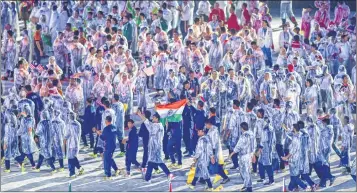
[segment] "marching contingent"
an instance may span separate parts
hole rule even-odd
[[[229,183],[228,171],[238,171],[243,180],[242,191],[253,192],[253,176],[258,178],[257,183],[271,185],[276,182],[274,176],[278,173],[285,173],[290,175],[288,191],[314,191],[327,186],[332,186],[336,178],[331,172],[330,156],[334,152],[340,159],[338,166],[343,168],[343,175],[350,175],[356,182],[356,164],[355,151],[356,97],[356,17],[345,2],[339,0],[334,8],[329,1],[312,1],[304,6],[300,25],[295,17],[292,8],[294,2],[282,0],[280,4],[281,25],[278,30],[271,28],[272,17],[269,11],[269,2],[264,0],[232,1],[111,1],[105,0],[53,1],[24,0],[19,2],[1,1],[2,68],[1,129],[1,163],[5,173],[11,172],[11,162],[18,164],[21,172],[25,172],[29,164],[33,172],[40,172],[46,164],[52,176],[64,171],[67,164],[70,178],[85,174],[85,168],[79,161],[80,149],[89,149],[91,158],[100,158],[105,180],[111,180],[113,176],[131,177],[132,165],[142,173],[142,179],[150,183],[153,173],[159,174],[161,169],[171,183],[175,178],[173,170],[182,169],[183,158],[193,160],[186,185],[193,190],[198,182],[206,185],[206,191],[214,191],[213,185],[219,181],[223,184]],[[124,172],[115,161],[115,156],[125,159]],[[137,159],[140,138],[142,142],[143,152],[142,161]],[[11,87],[4,96],[4,82],[11,82]],[[278,42],[273,42],[273,32],[279,34]],[[314,181],[311,176],[314,169],[319,181]],[[24,21],[25,29],[19,30],[20,20]],[[229,150],[228,158],[223,155],[223,150]],[[225,169],[227,163],[232,163],[232,168]],[[274,51],[278,50],[277,59],[273,58]]]

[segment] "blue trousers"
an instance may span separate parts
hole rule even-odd
[[[259,164],[259,174],[261,179],[265,179],[265,173],[266,171],[269,178],[269,181],[270,183],[274,182],[274,175],[272,167],[272,165],[264,165],[260,163]]]
[[[292,191],[298,186],[299,186],[304,189],[308,188],[307,187],[307,185],[303,183],[299,177],[297,176],[290,176],[290,182],[288,186],[288,190],[291,191]]]
[[[183,127],[183,139],[185,146],[186,151],[190,153],[192,152],[190,145],[190,136],[191,124],[184,124]]]
[[[313,167],[317,174],[320,179],[320,186],[324,186],[326,185],[326,181],[329,179],[333,178],[334,176],[331,175],[330,167],[326,165],[322,165],[322,161],[321,163],[320,161],[315,163],[314,162]]]
[[[192,137],[190,141],[190,154],[192,155],[196,148],[198,141],[199,137],[198,137],[197,133],[193,133]]]
[[[238,161],[238,154],[236,153],[231,157],[232,161],[234,167],[238,167],[239,166]],[[229,154],[231,154],[233,152],[230,148],[229,150]]]
[[[52,169],[53,170],[55,170],[54,161],[55,161],[54,157],[52,157],[46,160],[48,164]],[[40,154],[39,157],[38,163],[37,164],[36,169],[39,169],[41,166],[44,159],[44,156]]]
[[[145,140],[143,137],[143,156],[142,163],[141,167],[144,168],[146,168],[147,163],[148,159],[148,140]]]
[[[104,170],[105,174],[107,177],[111,177],[111,167],[112,169],[112,166],[115,171],[118,170],[117,166],[113,158],[113,155],[114,151],[104,151],[103,155],[104,159],[103,158],[104,166]]]
[[[182,160],[181,143],[181,136],[177,136],[173,135],[169,140],[167,146],[167,150],[168,150],[171,161],[173,164],[176,163],[175,157],[175,153],[176,153],[178,157],[176,158],[178,159],[177,161],[179,165],[182,165]]]
[[[314,184],[315,186],[315,184],[312,180],[308,174],[301,174],[301,179],[307,182],[311,188]]]
[[[264,53],[265,58],[266,56],[265,65],[271,68],[272,66],[272,57],[271,48],[268,48],[264,46],[261,48],[263,53]]]
[[[74,157],[76,158],[68,159],[68,167],[70,174],[68,175],[72,176],[75,175],[75,168],[79,169],[81,167],[77,158],[78,157]]]
[[[131,164],[133,164],[137,166],[138,167],[140,166],[139,162],[136,160],[136,151],[135,154],[135,155],[131,155],[134,154],[134,152],[132,152],[126,151],[126,156],[125,160],[126,170],[127,172],[131,172],[130,171]]]
[[[349,160],[349,152],[348,154],[349,149],[345,148],[344,151],[343,150],[340,154],[340,161],[342,166],[348,166]]]
[[[26,157],[28,158],[30,162],[32,167],[36,167],[34,166],[36,165],[34,161],[33,156],[32,154],[27,154],[21,153],[21,155],[15,158],[16,161],[20,163],[21,161],[21,163],[23,162],[25,157]]]
[[[284,154],[283,145],[281,144],[276,144],[276,150],[280,160],[279,165],[281,170],[285,169],[285,162],[284,159],[283,161],[281,157],[285,156]]]
[[[58,162],[59,160],[60,168],[64,168],[64,166],[63,159],[59,159]]]
[[[309,175],[311,175],[312,171],[312,169],[314,169],[317,175],[321,180],[322,176],[321,171],[321,166],[319,167],[315,164],[309,164],[310,168]]]
[[[213,187],[211,182],[209,178],[208,179],[204,179],[204,180],[207,184],[208,188],[212,188]],[[194,178],[191,184],[194,186],[196,185],[198,178],[199,177],[194,177]]]
[[[257,172],[258,162],[259,161],[254,162],[256,163],[252,163],[252,167],[253,173],[256,173]],[[257,161],[258,160],[258,156],[254,155],[256,159]]]
[[[90,131],[88,134],[89,134],[90,142],[90,148],[93,148],[94,146],[94,137],[93,132]],[[88,145],[86,136],[87,134],[82,131],[81,137],[84,144],[86,146]]]
[[[188,32],[187,33],[189,22],[190,21],[180,21],[180,30],[182,37],[186,37],[186,36]]]
[[[41,60],[42,56],[41,57],[40,53],[37,49],[37,48],[34,49],[35,55],[35,59],[37,63],[37,64],[41,64]]]
[[[1,142],[1,158],[5,157],[4,156],[3,144]]]
[[[272,167],[273,171],[275,171],[279,170],[279,159],[274,159],[276,158],[272,159]]]
[[[163,139],[163,150],[165,157],[165,159],[169,159],[169,155],[168,146],[169,137],[167,133],[165,131]]]
[[[15,157],[15,160],[20,164],[22,164],[23,160],[23,157],[21,156],[17,156],[19,157]],[[10,169],[10,160],[5,160],[5,169],[8,170]]]
[[[148,165],[147,170],[145,176],[145,180],[148,181],[151,179],[152,172],[154,168],[160,167],[164,172],[167,176],[171,173],[170,172],[166,165],[164,163],[160,163],[148,162]]]
[[[218,173],[217,174],[221,176],[223,179],[227,179],[228,177],[225,173],[223,167],[223,165],[218,164]]]

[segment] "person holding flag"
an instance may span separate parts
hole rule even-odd
[[[172,165],[169,165],[170,168],[181,168],[182,166],[182,154],[181,150],[182,130],[181,123],[183,119],[182,115],[187,101],[188,100],[184,99],[179,101],[167,104],[168,105],[158,105],[157,104],[156,109],[158,113],[162,118],[162,119],[166,119],[166,123],[168,128],[169,134],[169,140],[167,146]],[[175,156],[175,152],[178,156],[177,159],[178,159],[176,164]]]
[[[150,182],[151,182],[151,177],[153,169],[158,166],[164,171],[167,176],[169,181],[173,180],[173,175],[169,170],[163,161],[161,157],[162,144],[164,132],[164,128],[160,122],[160,116],[158,112],[154,114],[151,122],[140,112],[142,111],[138,111],[137,114],[144,122],[145,126],[149,132],[150,139],[149,137],[148,152],[149,156],[148,157],[148,164],[144,179],[145,181]]]

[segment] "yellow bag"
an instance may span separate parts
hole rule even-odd
[[[124,103],[123,106],[124,104],[124,112],[126,112],[128,108],[128,104]]]
[[[224,165],[224,160],[222,148],[220,139],[218,145],[218,164],[223,165]]]
[[[195,167],[191,167],[188,173],[187,178],[187,184],[191,184],[194,178],[195,174],[196,167],[195,169]]]

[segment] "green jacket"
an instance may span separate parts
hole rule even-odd
[[[131,41],[132,41],[133,37],[133,29],[131,24],[129,23],[131,22],[127,22],[127,23],[123,25],[123,34],[126,38],[128,42]]]

